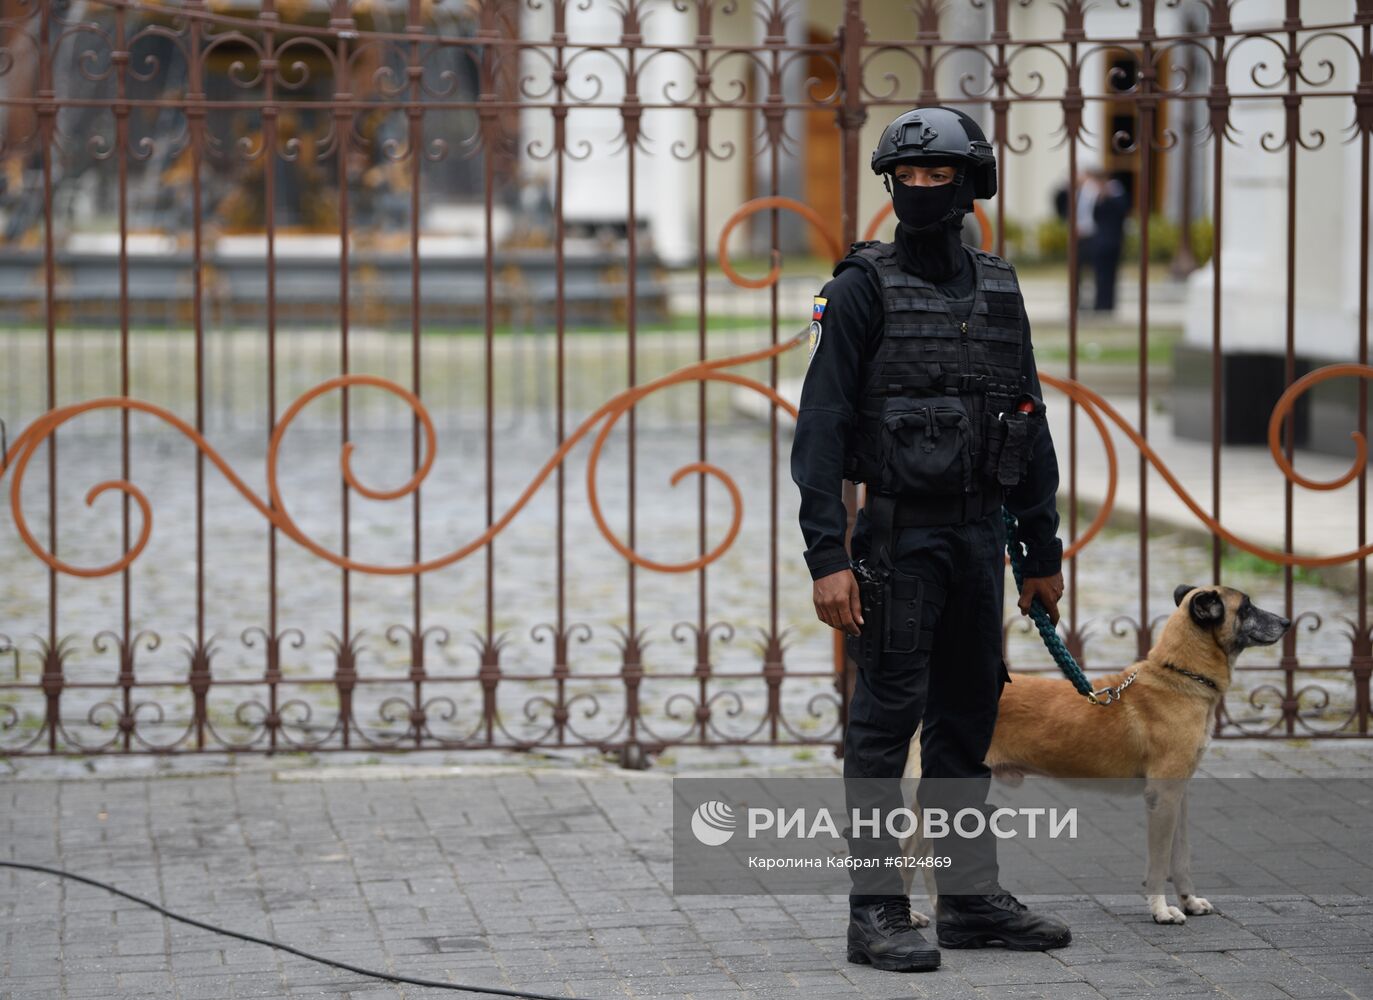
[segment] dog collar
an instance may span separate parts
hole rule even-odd
[[[1191,678],[1206,685],[1214,690],[1219,690],[1217,684],[1210,678],[1205,676],[1174,665],[1168,661],[1163,661],[1162,666]]]

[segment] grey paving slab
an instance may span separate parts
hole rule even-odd
[[[1155,925],[1136,895],[1033,897],[1074,926],[1073,946],[1053,952],[945,951],[942,969],[930,975],[900,975],[847,964],[843,896],[672,896],[669,767],[643,773],[526,762],[436,770],[422,766],[227,767],[189,776],[119,775],[102,761],[102,773],[86,780],[21,774],[1,784],[0,857],[57,865],[101,877],[198,918],[281,940],[340,960],[423,978],[593,998],[929,998],[983,1000],[1216,997],[1243,1000],[1373,997],[1373,900],[1342,895],[1211,896],[1219,912],[1176,927]],[[240,997],[427,998],[448,995],[433,989],[391,985],[184,926],[86,886],[6,871],[0,876],[0,1000],[132,997],[221,1000]],[[1211,748],[1204,766],[1210,773],[1344,774],[1368,768],[1369,749],[1232,744]]]

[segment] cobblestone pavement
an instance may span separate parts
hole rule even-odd
[[[21,761],[0,789],[0,857],[66,867],[156,899],[185,914],[268,936],[350,962],[423,977],[582,997],[783,998],[1233,998],[1237,1000],[1373,998],[1373,899],[1351,897],[1209,895],[1220,912],[1176,926],[1153,925],[1139,897],[1024,897],[1064,916],[1075,930],[1071,947],[1048,953],[946,951],[941,971],[916,976],[880,972],[844,961],[844,897],[672,896],[669,778],[684,774],[800,773],[783,751],[680,753],[674,765],[628,773],[586,758],[466,756],[461,763],[421,754],[383,765],[339,759],[149,761],[101,760],[76,766],[57,760]],[[431,989],[388,986],[177,924],[93,888],[9,870],[0,873],[0,998],[13,999],[139,997],[143,1000],[254,997],[427,998],[450,994]],[[1236,741],[1210,747],[1203,770],[1215,776],[1373,777],[1373,747],[1330,741],[1313,744]],[[833,760],[803,765],[811,772],[834,773]]]

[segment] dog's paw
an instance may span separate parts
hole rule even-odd
[[[1025,770],[1014,765],[1002,763],[989,766],[993,775],[1001,783],[1013,788],[1018,788],[1023,784],[1026,774]]]
[[[1154,922],[1162,924],[1180,924],[1185,923],[1186,917],[1181,909],[1168,904],[1165,897],[1161,894],[1148,894],[1147,900]]]
[[[1199,896],[1192,895],[1179,897],[1186,915],[1202,915],[1214,913],[1214,908],[1207,899]]]
[[[1153,911],[1153,918],[1156,923],[1165,924],[1182,924],[1186,922],[1186,917],[1181,909],[1171,905],[1166,905]]]
[[[931,917],[912,909],[911,916],[913,925],[919,928],[927,928],[931,923]]]

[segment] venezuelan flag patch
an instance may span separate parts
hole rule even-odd
[[[822,333],[822,320],[827,303],[827,299],[816,295],[813,299],[812,314],[812,319],[809,330],[808,347],[808,361],[813,358],[820,344]]]

